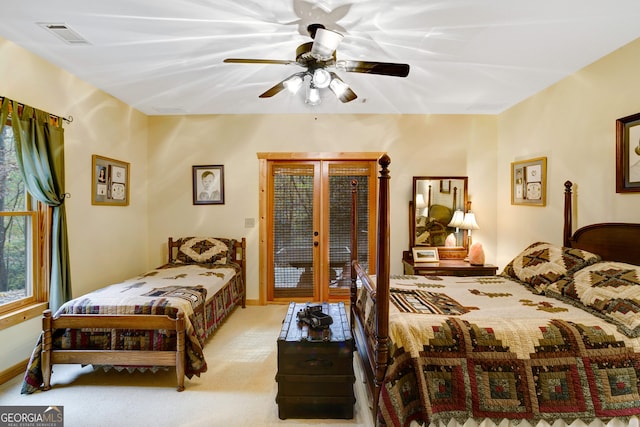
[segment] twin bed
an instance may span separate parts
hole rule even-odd
[[[205,341],[238,306],[245,307],[246,253],[246,239],[237,240],[224,238],[187,237],[176,239],[168,238],[168,263],[144,274],[97,290],[66,303],[53,315],[48,309],[43,316],[43,331],[34,350],[23,382],[22,393],[28,394],[40,389],[50,389],[53,364],[90,364],[98,367],[134,370],[155,370],[160,367],[175,366],[178,392],[184,390],[184,377],[198,376],[207,370],[203,349]]]
[[[476,426],[487,422],[505,425],[565,425],[576,421],[593,425],[628,425],[632,419],[636,426],[640,412],[640,224],[615,223],[597,224],[581,228],[572,235],[571,182],[565,183],[564,245],[535,242],[521,252],[496,276],[470,277],[440,276],[389,276],[389,158],[383,155],[380,162],[376,276],[369,275],[357,262],[357,218],[352,217],[352,255],[351,324],[364,371],[374,417],[380,425],[405,425]],[[357,212],[354,182],[353,212]]]

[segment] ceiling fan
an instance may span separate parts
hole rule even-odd
[[[329,88],[341,102],[346,103],[356,99],[357,95],[351,89],[335,72],[328,70],[335,69],[339,71],[365,73],[401,77],[406,77],[409,73],[409,64],[347,60],[336,60],[336,49],[344,36],[336,32],[328,30],[321,24],[311,24],[306,28],[314,42],[304,43],[297,48],[295,60],[248,59],[238,58],[228,58],[223,61],[227,63],[279,64],[286,65],[296,65],[307,69],[293,74],[258,96],[262,98],[269,98],[286,89],[293,93],[297,92],[306,81],[307,86],[306,103],[316,106],[320,101],[320,89]]]

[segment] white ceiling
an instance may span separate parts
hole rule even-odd
[[[497,114],[640,36],[640,0],[625,0],[229,0],[26,0],[5,2],[0,7],[0,35],[149,115],[180,114],[358,113],[411,114]],[[321,105],[314,107],[306,105],[302,94],[292,95],[285,91],[269,99],[258,99],[258,95],[299,69],[293,65],[231,64],[221,62],[229,57],[294,60],[297,46],[310,40],[305,27],[311,23],[321,23],[345,36],[337,51],[337,59],[409,63],[411,68],[408,78],[339,72],[340,77],[351,86],[359,98],[343,105],[328,90]],[[91,43],[71,46],[42,28],[38,23],[64,23]]]

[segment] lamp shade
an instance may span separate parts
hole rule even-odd
[[[453,215],[452,219],[448,225],[448,227],[454,227],[458,228],[462,227],[464,219],[464,215],[463,211],[459,210],[456,210]]]
[[[324,88],[329,87],[332,78],[329,72],[323,68],[319,68],[314,71],[312,79],[314,86],[318,88]]]
[[[315,87],[311,84],[307,89],[307,94],[305,102],[310,105],[314,106],[319,104],[320,102],[320,94],[319,89]]]
[[[331,58],[334,52],[342,40],[343,36],[339,33],[321,28],[318,28],[316,32],[311,51],[312,56],[320,60],[326,60]]]
[[[283,82],[284,87],[290,92],[295,94],[299,90],[302,85],[304,81],[303,80],[304,73],[298,73],[293,75],[285,80]]]
[[[426,205],[424,197],[422,194],[417,194],[415,204],[416,202],[416,209],[422,209],[426,207]]]
[[[464,214],[464,218],[462,226],[460,226],[460,228],[468,230],[475,230],[479,229],[479,227],[476,221],[475,214],[472,212],[466,212],[468,213]]]

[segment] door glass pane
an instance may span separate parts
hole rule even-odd
[[[313,243],[313,229],[314,165],[275,165],[273,171],[273,203],[272,234],[274,253],[274,298],[301,297],[314,298]]]
[[[330,291],[338,289],[349,289],[351,278],[350,272],[351,208],[352,180],[358,180],[358,258],[364,268],[368,268],[368,229],[369,207],[367,202],[369,193],[369,168],[365,166],[336,164],[330,165],[329,172],[329,265]]]

